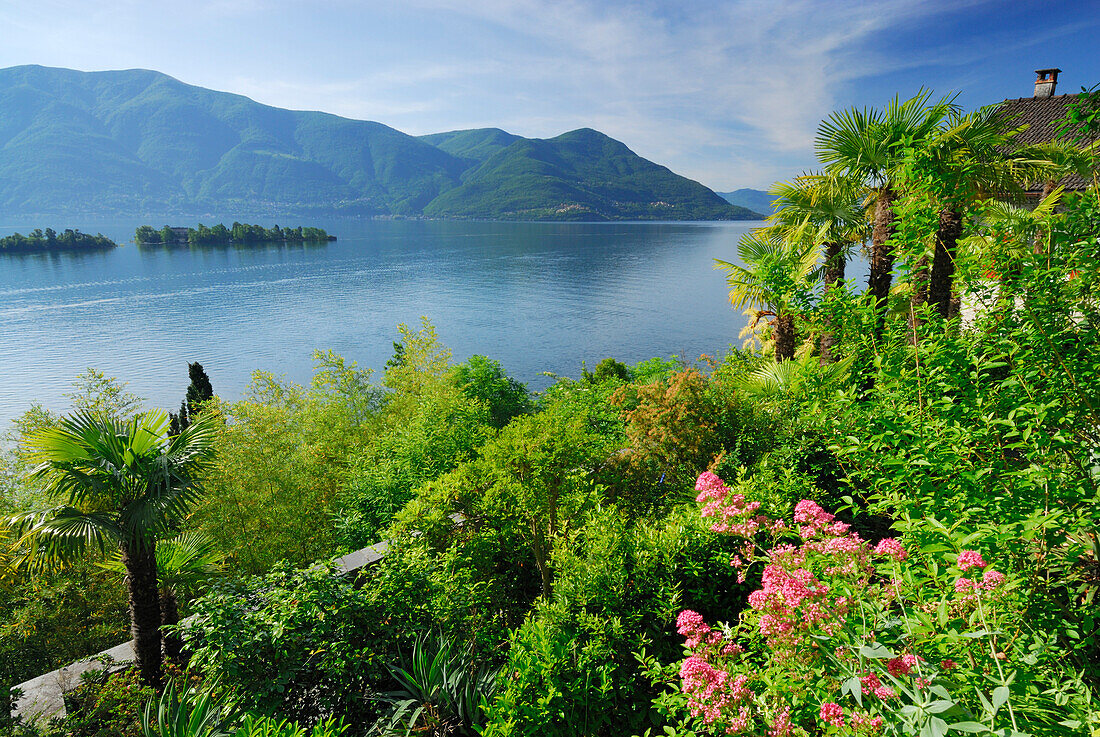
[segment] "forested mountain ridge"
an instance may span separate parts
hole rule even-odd
[[[545,140],[521,138],[498,129],[458,131],[417,138],[376,122],[353,120],[325,113],[287,110],[264,105],[242,96],[188,85],[161,73],[145,70],[90,72],[21,65],[0,70],[0,214],[201,214],[209,212],[314,213],[385,216],[621,219],[742,219],[748,217],[705,187],[637,156],[622,144],[587,128]]]

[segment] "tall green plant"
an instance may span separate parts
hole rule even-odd
[[[744,266],[715,258],[715,268],[725,272],[731,305],[736,309],[755,309],[756,320],[770,317],[777,362],[794,358],[797,335],[795,317],[797,312],[808,307],[819,272],[818,263],[818,249],[811,239],[789,237],[777,231],[762,228],[744,235],[738,243],[738,254]]]
[[[175,437],[167,435],[169,419],[163,411],[152,411],[126,422],[85,411],[62,420],[59,426],[42,429],[27,440],[28,456],[34,465],[30,477],[41,482],[60,505],[18,515],[8,522],[16,529],[24,561],[29,563],[69,560],[83,556],[93,548],[101,552],[117,547],[126,570],[131,622],[138,665],[144,682],[158,688],[161,682],[161,621],[156,568],[156,538],[172,533],[203,493],[195,477],[210,461],[216,418],[200,420]]]
[[[868,296],[876,310],[875,337],[880,338],[883,332],[896,252],[890,240],[895,230],[893,204],[899,195],[898,176],[908,151],[913,148],[923,146],[938,129],[944,119],[956,109],[950,97],[931,103],[932,91],[924,90],[904,102],[897,96],[881,111],[854,108],[833,113],[819,125],[815,146],[819,159],[825,166],[827,172],[853,178],[864,183],[870,191],[874,210]]]

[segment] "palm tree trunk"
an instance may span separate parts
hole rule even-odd
[[[159,599],[162,627],[179,625],[178,603],[174,591],[169,587],[160,588]],[[179,660],[182,652],[182,640],[178,634],[174,633],[170,634],[162,632],[162,641],[164,656],[168,659]]]
[[[155,543],[136,541],[122,545],[122,559],[127,571],[126,581],[128,591],[129,609],[135,654],[142,681],[157,690],[161,688],[161,671],[162,667],[160,626],[161,620],[155,553]]]
[[[894,215],[892,204],[897,197],[891,187],[887,185],[881,188],[876,199],[868,289],[868,293],[875,311],[874,338],[878,342],[884,333],[887,308],[893,269],[896,254],[892,245],[887,242],[894,233]]]
[[[947,207],[940,210],[934,257],[928,289],[928,298],[934,310],[947,320],[951,313],[951,303],[953,288],[953,280],[956,264],[957,243],[962,231],[962,213],[953,208]]]
[[[846,261],[843,251],[843,242],[830,242],[825,245],[824,284],[823,295],[828,298],[830,290],[843,284],[844,280]],[[820,364],[832,364],[835,360],[832,349],[835,344],[835,335],[831,318],[827,315],[823,319],[824,329],[820,337],[819,349],[820,353]]]
[[[796,336],[794,315],[790,313],[783,313],[776,317],[774,325],[775,358],[777,362],[794,359],[796,345]]]

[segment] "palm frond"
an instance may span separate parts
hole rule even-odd
[[[93,545],[103,551],[109,543],[148,542],[170,533],[195,502],[201,491],[194,479],[212,456],[216,419],[201,416],[184,432],[174,438],[168,436],[169,417],[158,409],[126,421],[83,410],[31,435],[25,445],[28,458],[33,465],[30,475],[63,504],[23,516],[13,522],[20,531],[20,549],[51,559],[80,555]]]
[[[158,541],[156,549],[156,559],[158,579],[161,586],[171,588],[195,586],[210,578],[221,574],[224,569],[225,557],[216,547],[214,540],[200,532],[193,531],[164,540]],[[127,573],[120,552],[98,564],[101,568],[123,575]]]

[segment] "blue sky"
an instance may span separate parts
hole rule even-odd
[[[1035,68],[1061,67],[1060,93],[1100,82],[1100,2],[936,0],[710,0],[390,0],[176,0],[6,0],[0,4],[0,67],[31,63],[88,70],[150,68],[192,84],[244,94],[263,103],[379,121],[414,135],[463,128],[495,126],[526,136],[547,137],[588,125],[627,143],[634,151],[718,190],[764,186],[813,166],[812,138],[818,121],[832,110],[853,105],[880,106],[896,92],[907,98],[923,85],[941,93],[956,92],[965,108],[1032,94]]]

